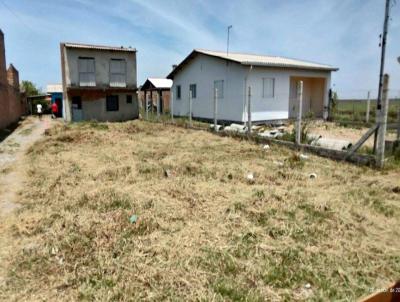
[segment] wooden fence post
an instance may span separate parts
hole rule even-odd
[[[218,94],[218,90],[219,89],[215,88],[214,95],[214,131],[217,132],[218,132],[217,121],[217,102]]]
[[[388,74],[385,74],[383,78],[382,99],[381,109],[377,112],[379,115],[378,124],[379,122],[379,127],[377,133],[376,159],[376,163],[378,167],[382,168],[384,166],[385,148],[385,139],[387,124],[388,107],[389,103],[388,98],[389,76]]]
[[[299,81],[298,83],[297,90],[297,98],[299,106],[297,119],[296,128],[296,144],[300,145],[301,143],[301,128],[302,112],[303,94],[303,81]]]
[[[366,116],[366,123],[370,122],[369,121],[370,113],[370,91],[368,91],[367,100]]]
[[[248,120],[247,119],[248,126],[247,124],[248,129],[248,133],[250,136],[251,132],[252,125],[251,108],[251,88],[249,85],[248,90],[248,97],[247,108]]]
[[[189,90],[189,127],[192,127],[192,92],[193,91]]]

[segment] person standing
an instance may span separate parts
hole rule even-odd
[[[38,115],[40,120],[42,119],[42,106],[39,102],[36,106]]]
[[[58,107],[56,103],[57,102],[54,102],[51,107],[52,113],[52,117],[53,119],[57,118],[58,111]]]

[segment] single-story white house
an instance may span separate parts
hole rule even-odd
[[[282,57],[237,53],[230,53],[198,49],[194,49],[179,65],[178,64],[166,78],[173,79],[173,113],[177,116],[187,116],[189,112],[189,92],[192,91],[192,117],[203,119],[212,119],[214,110],[214,92],[216,87],[218,92],[218,120],[240,122],[247,122],[247,111],[248,87],[251,87],[251,111],[252,121],[257,122],[295,118],[298,111],[297,92],[297,81],[303,81],[303,114],[313,113],[315,117],[327,117],[328,97],[331,81],[331,72],[339,69],[328,65]]]

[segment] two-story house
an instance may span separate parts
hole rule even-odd
[[[136,49],[132,48],[103,46],[72,43],[60,43],[61,55],[61,62],[63,93],[63,117],[68,121],[94,120],[101,121],[120,121],[133,119],[138,117],[139,113],[137,97],[137,79],[136,56]]]

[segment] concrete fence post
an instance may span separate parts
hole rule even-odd
[[[148,97],[146,92],[145,97],[145,106],[146,118],[147,122],[149,120],[148,103]]]
[[[158,93],[157,104],[157,118],[159,121],[160,115],[160,108],[161,110],[160,106],[161,108],[162,96],[160,92]]]
[[[214,131],[217,132],[218,132],[217,121],[217,111],[218,107],[217,106],[218,90],[219,89],[215,88],[214,93]]]
[[[367,103],[366,114],[366,118],[365,120],[367,124],[369,122],[370,112],[370,91],[368,91],[367,98]]]
[[[300,145],[301,143],[301,129],[302,113],[303,93],[303,81],[299,81],[297,85],[297,99],[299,107],[298,112],[296,126],[296,138],[295,140],[296,144]]]
[[[398,122],[397,129],[397,141],[399,141],[400,139],[400,107],[398,108],[397,117],[397,124]]]
[[[171,117],[171,121],[174,122],[174,105],[173,107],[174,103],[173,92],[172,90],[170,93],[170,109]]]
[[[248,116],[247,119],[247,130],[249,135],[251,134],[252,130],[252,124],[251,107],[251,88],[249,85],[248,90],[248,94],[247,111]]]
[[[389,75],[385,74],[383,78],[382,99],[381,110],[378,111],[379,117],[378,121],[379,127],[377,133],[376,159],[376,163],[378,167],[382,168],[384,166],[385,148],[385,140],[387,124],[387,120],[389,100],[388,95],[389,79]]]
[[[189,90],[189,127],[192,127],[192,92],[193,91]]]

